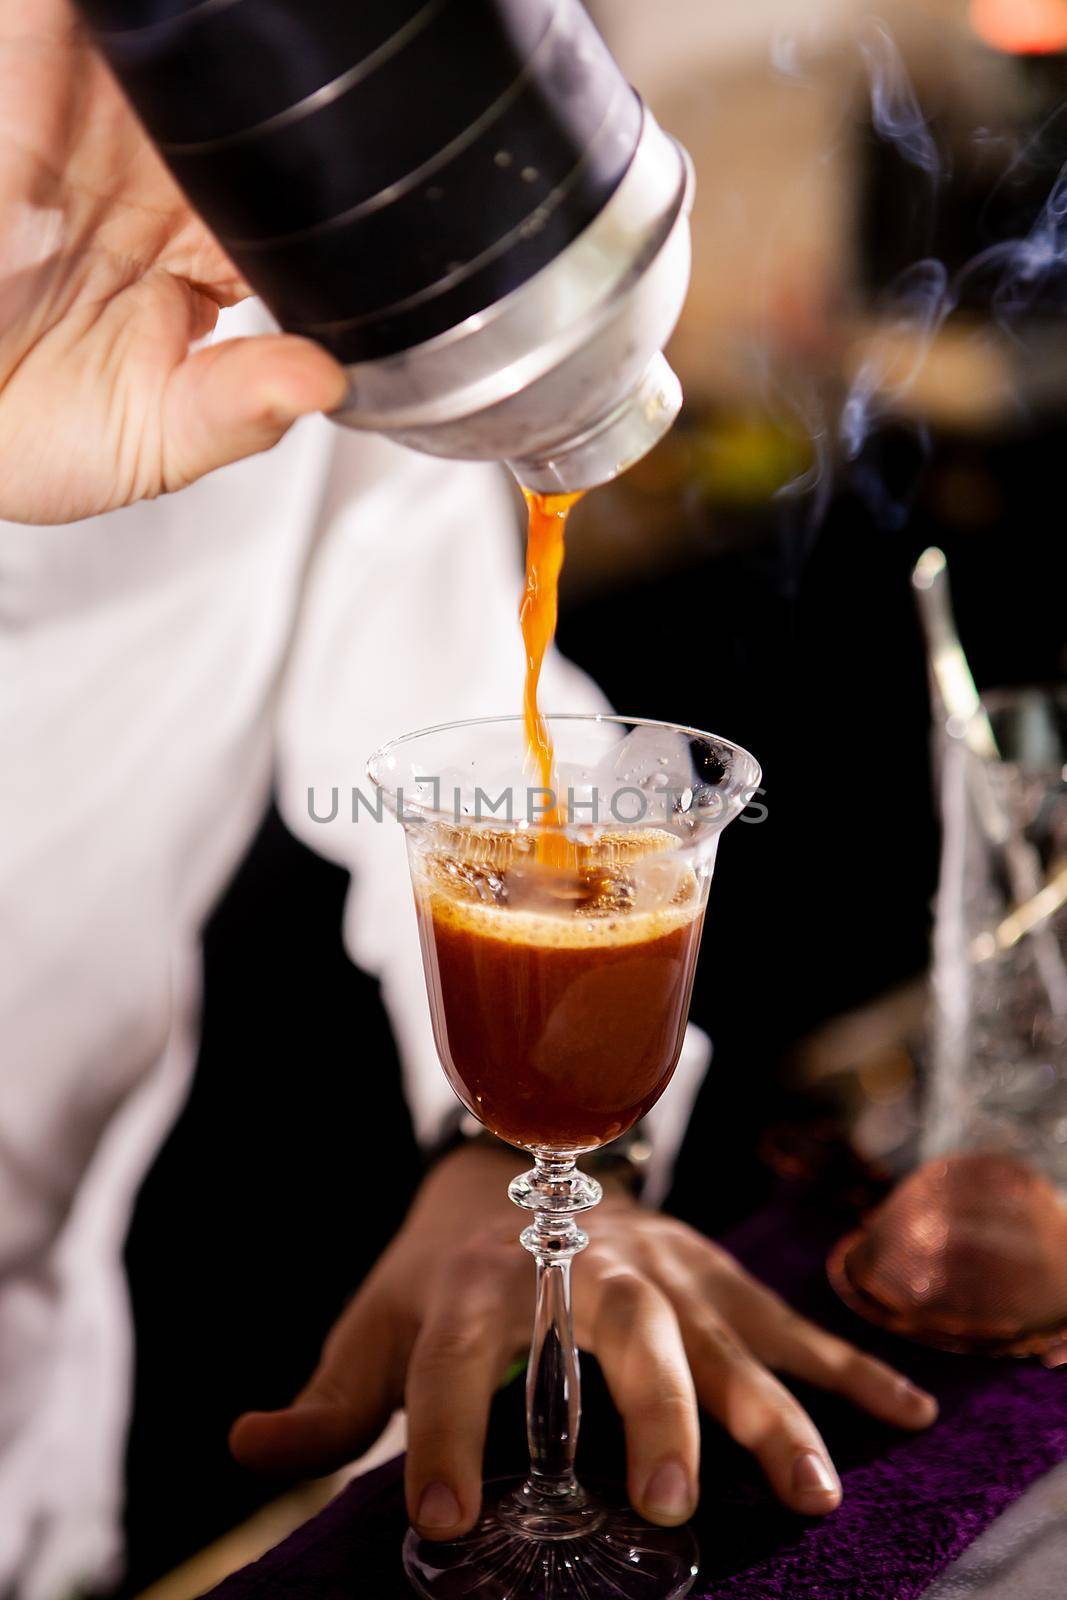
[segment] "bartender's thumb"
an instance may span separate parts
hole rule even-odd
[[[176,490],[217,468],[272,447],[298,418],[310,413],[335,410],[347,392],[344,370],[327,352],[310,340],[283,334],[233,339],[209,346],[187,357],[171,374],[164,399],[163,424],[164,487]]]

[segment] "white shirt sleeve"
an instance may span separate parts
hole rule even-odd
[[[338,429],[309,418],[268,454],[225,468],[180,493],[65,527],[0,524],[0,1415],[0,1593],[33,1600],[106,1589],[121,1552],[122,1465],[132,1383],[132,1338],[122,1250],[136,1193],[187,1092],[197,1056],[200,928],[254,832],[270,794],[274,697],[294,620]],[[251,304],[224,314],[226,332],[262,332],[262,313]]]

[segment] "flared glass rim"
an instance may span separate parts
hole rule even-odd
[[[549,725],[563,723],[611,724],[626,728],[647,727],[701,741],[730,751],[749,767],[742,789],[755,790],[762,780],[762,770],[758,761],[747,748],[732,740],[709,731],[684,724],[618,713],[580,712],[545,712],[544,719]],[[466,718],[435,724],[394,737],[377,748],[367,760],[366,775],[389,802],[392,790],[381,774],[382,763],[398,748],[435,735],[457,732],[467,728],[491,725],[522,724],[525,720],[521,712]],[[405,795],[404,808],[409,817],[455,821],[454,814],[449,808],[426,805]],[[572,822],[556,823],[546,821],[538,826],[564,834],[573,833],[576,825]]]

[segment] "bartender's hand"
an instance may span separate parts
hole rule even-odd
[[[757,1456],[776,1494],[791,1508],[809,1514],[826,1513],[840,1501],[840,1482],[815,1425],[773,1372],[783,1372],[842,1394],[880,1419],[910,1430],[931,1423],[937,1403],[895,1372],[796,1315],[724,1252],[684,1225],[617,1195],[608,1195],[594,1214],[590,1247],[578,1259],[573,1283],[577,1342],[598,1358],[626,1429],[629,1498],[649,1520],[667,1525],[685,1521],[697,1503],[698,1403]],[[241,1462],[261,1470],[311,1476],[337,1468],[368,1448],[401,1403],[408,1408],[407,1503],[412,1521],[427,1538],[449,1538],[470,1529],[479,1512],[487,1415],[494,1391],[531,1334],[533,1267],[517,1240],[517,1215],[504,1190],[515,1169],[515,1157],[474,1146],[449,1157],[428,1176],[402,1229],[332,1332],[317,1370],[294,1404],[282,1412],[246,1414],[233,1428],[231,1446]]]
[[[300,414],[339,406],[346,386],[341,368],[309,341],[281,335],[237,340],[191,352],[191,345],[213,329],[220,309],[248,295],[233,266],[182,197],[104,65],[81,33],[68,0],[3,0],[0,10],[0,517],[27,522],[65,522],[179,488],[217,467],[272,446]]]

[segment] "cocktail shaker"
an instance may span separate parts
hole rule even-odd
[[[578,0],[79,0],[98,43],[184,192],[285,329],[320,341],[347,369],[351,389],[336,419],[437,455],[506,461],[523,484],[538,491],[573,491],[606,481],[642,456],[667,431],[681,404],[681,387],[661,351],[679,315],[688,283],[691,168],[684,151],[662,131],[625,79]]]

